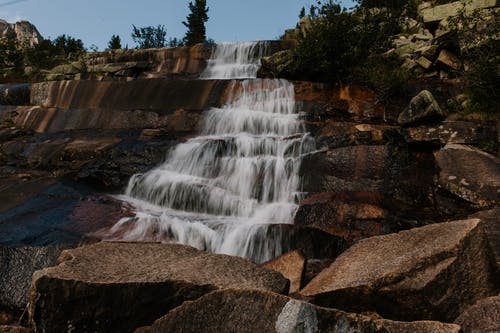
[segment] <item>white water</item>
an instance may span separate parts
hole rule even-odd
[[[231,91],[227,104],[220,108],[213,108],[207,111],[200,135],[177,146],[170,154],[165,163],[147,173],[134,175],[130,180],[124,199],[132,203],[136,210],[136,217],[125,218],[112,228],[108,236],[112,239],[170,241],[191,245],[203,250],[246,257],[258,262],[269,260],[281,254],[281,240],[270,236],[268,229],[269,224],[292,223],[297,207],[296,201],[299,189],[299,171],[302,154],[313,150],[314,142],[304,131],[295,109],[294,86],[285,80],[250,79],[242,81],[231,81]],[[255,61],[251,54],[260,54],[266,51],[256,50],[259,44],[239,43],[234,45],[224,44],[215,52],[214,65],[207,68],[204,77],[227,77],[247,75],[255,77],[257,69],[253,68]]]

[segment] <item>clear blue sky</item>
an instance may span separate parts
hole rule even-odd
[[[123,45],[135,46],[130,37],[132,25],[143,26],[163,24],[167,31],[167,37],[183,37],[186,30],[182,23],[188,13],[188,0],[4,0],[0,0],[0,18],[12,22],[22,19],[32,22],[45,38],[54,38],[63,33],[82,39],[86,47],[95,44],[100,50],[105,48],[112,34],[117,34],[121,37]],[[302,5],[307,7],[316,0],[206,0],[209,8],[207,27],[207,36],[218,42],[225,41],[247,41],[263,39],[274,39],[281,35],[285,29],[294,27],[298,19],[298,14]],[[352,7],[352,0],[343,0],[343,6]]]

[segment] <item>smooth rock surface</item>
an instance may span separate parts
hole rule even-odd
[[[311,304],[268,292],[244,290],[226,290],[211,293],[193,302],[187,302],[156,321],[151,326],[138,329],[136,333],[196,332],[202,333],[229,332],[248,332],[291,333],[300,332],[309,333],[320,332],[345,333],[459,333],[459,326],[451,324],[445,324],[437,322],[397,322],[348,313],[337,310],[317,307]]]
[[[287,293],[290,282],[280,274],[260,267],[241,258],[206,253],[187,246],[171,244],[143,243],[120,243],[104,242],[71,250],[64,251],[59,259],[60,265],[35,272],[33,279],[30,302],[30,316],[37,332],[60,332],[69,330],[82,331],[117,332],[130,332],[137,327],[145,325],[187,300],[195,299],[210,291],[223,288],[244,288],[264,290],[279,293]]]
[[[498,158],[473,147],[456,144],[448,144],[442,149],[435,153],[436,160],[440,170],[438,184],[439,187],[454,195],[479,207],[486,207],[498,204],[500,189],[500,162]]]
[[[463,333],[491,333],[500,332],[500,296],[495,296],[487,298],[481,300],[463,312],[455,321],[455,323],[461,326]]]
[[[263,267],[273,270],[282,274],[286,278],[290,280],[290,287],[289,294],[294,293],[299,291],[301,287],[305,271],[306,264],[306,260],[300,250],[298,250],[291,252],[287,253],[273,260],[263,264]]]
[[[431,319],[451,322],[469,305],[492,292],[491,271],[491,258],[479,218],[436,224],[388,235],[372,237],[358,242],[336,259],[331,266],[323,271],[302,290],[301,294],[311,299],[315,304],[342,309],[348,311],[374,311],[387,318],[402,320],[424,320]]]

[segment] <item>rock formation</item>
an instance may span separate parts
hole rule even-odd
[[[15,39],[22,44],[29,46],[32,46],[39,43],[42,39],[42,37],[34,25],[27,21],[21,21],[14,23],[9,23],[4,20],[0,20],[0,38],[6,38]]]

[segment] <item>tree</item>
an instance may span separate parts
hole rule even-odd
[[[302,7],[300,12],[299,15],[299,19],[300,19],[304,18],[306,14],[305,9],[305,7]]]
[[[165,47],[166,39],[166,30],[163,24],[156,27],[151,26],[143,27],[137,27],[133,24],[133,31],[131,35],[134,42],[138,44],[138,48],[142,49],[153,48],[160,48]]]
[[[108,49],[113,50],[120,49],[122,48],[121,44],[121,40],[119,36],[120,35],[112,35],[112,36],[109,42],[108,43]]]
[[[185,21],[182,22],[188,29],[184,38],[185,44],[189,46],[199,43],[202,43],[206,41],[206,33],[205,22],[207,22],[209,18],[207,14],[209,9],[206,5],[206,0],[195,0],[195,3],[189,2],[189,8],[191,12],[186,18],[187,22]]]

